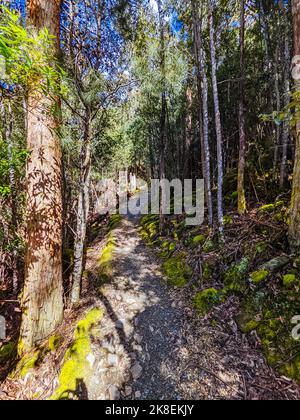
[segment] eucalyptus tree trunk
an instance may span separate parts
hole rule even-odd
[[[291,249],[299,254],[300,250],[300,108],[296,112],[296,142],[295,161],[293,179],[292,195],[291,212],[290,211],[291,220],[289,230],[289,237]],[[300,0],[292,0],[293,24],[294,46],[294,52],[295,56],[300,56]],[[299,74],[295,82],[295,87],[296,91],[300,92],[300,85]]]
[[[23,316],[22,321],[19,348],[20,355],[30,350],[40,341],[44,339],[52,333],[63,318],[62,254],[62,204],[61,181],[61,151],[60,142],[57,132],[59,122],[53,113],[53,108],[58,107],[58,102],[31,86],[28,99],[28,122],[27,147],[30,153],[27,164],[26,242],[27,246],[25,260],[25,282],[22,303]],[[57,54],[59,49],[60,17],[61,1],[37,0],[27,0],[27,13],[28,21],[38,30],[45,27],[54,38],[53,55]]]
[[[202,122],[202,128],[200,127],[202,139],[203,169],[206,189],[206,198],[208,210],[209,225],[213,226],[213,207],[212,200],[211,177],[210,151],[209,138],[209,125],[208,102],[208,80],[206,72],[206,61],[201,34],[202,24],[199,28],[198,18],[199,20],[199,4],[198,0],[191,0],[193,19],[193,25],[195,49],[195,57],[197,66],[198,84],[199,99],[202,106],[199,113],[200,117],[200,126]],[[202,22],[202,15],[201,20]]]
[[[74,258],[73,279],[71,295],[71,304],[74,305],[78,304],[80,300],[81,285],[84,263],[87,227],[90,203],[90,189],[91,167],[91,110],[86,107],[84,129],[84,135],[81,149],[80,160],[81,164],[80,177],[79,194],[78,196],[76,233],[74,249]]]
[[[245,74],[245,55],[244,51],[245,47],[245,0],[240,0],[240,62],[239,103],[239,152],[238,175],[238,211],[240,215],[244,215],[247,209],[245,193],[245,174],[246,152],[246,143],[245,120],[245,101],[244,97],[245,91],[245,86],[244,82]]]
[[[214,10],[212,3],[213,0],[208,0],[209,16],[210,44],[211,59],[211,63],[212,69],[211,68],[212,78],[213,96],[214,100],[215,118],[217,145],[218,185],[217,201],[218,209],[218,219],[220,238],[222,242],[224,235],[223,207],[223,146],[222,129],[220,112],[219,101],[218,85],[217,80],[217,69],[216,56],[215,37],[214,18],[213,14]]]

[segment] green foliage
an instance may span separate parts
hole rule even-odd
[[[23,173],[25,164],[28,154],[27,150],[22,150],[18,147],[13,147],[11,159],[8,154],[8,147],[6,143],[0,138],[0,197],[6,198],[10,196],[11,192],[11,186],[9,180],[10,171],[13,169],[15,176],[21,176]]]
[[[60,89],[58,81],[63,74],[62,69],[58,67],[53,53],[53,37],[50,36],[46,28],[37,33],[33,29],[23,27],[21,23],[19,14],[10,11],[3,6],[0,14],[0,54],[5,61],[5,72],[2,77],[8,84],[21,86],[26,90],[32,88],[35,90],[39,89],[46,93],[50,91],[57,91]]]

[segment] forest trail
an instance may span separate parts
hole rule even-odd
[[[145,245],[138,232],[138,220],[130,217],[123,220],[114,233],[116,244],[113,260],[114,275],[111,282],[101,289],[101,298],[106,314],[101,324],[102,347],[107,350],[100,369],[101,395],[97,384],[95,398],[116,400],[120,399],[161,400],[243,399],[252,398],[286,399],[295,397],[293,384],[275,375],[272,369],[267,366],[259,350],[253,350],[248,344],[245,338],[240,335],[229,320],[229,332],[222,326],[217,326],[200,318],[191,307],[183,291],[168,286],[161,271],[161,264],[154,252]],[[232,314],[228,310],[228,320]]]

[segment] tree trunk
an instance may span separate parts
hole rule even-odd
[[[22,303],[23,311],[19,349],[20,355],[31,350],[39,341],[44,339],[51,334],[62,320],[63,316],[62,258],[62,205],[61,182],[61,150],[59,138],[57,134],[58,122],[54,116],[52,110],[55,105],[55,101],[32,89],[28,99],[28,124],[27,145],[30,155],[27,164],[27,173],[26,236],[27,247],[25,259],[25,283]],[[51,35],[55,37],[55,49],[54,53],[58,53],[59,46],[60,18],[60,11],[61,1],[35,0],[28,0],[27,5],[27,14],[29,22],[38,29],[46,27]]]
[[[193,28],[194,32],[195,52],[195,58],[198,69],[198,83],[199,99],[202,106],[202,111],[199,112],[200,118],[200,127],[203,121],[203,129],[202,127],[203,135],[202,145],[203,155],[203,168],[206,190],[206,197],[208,210],[209,224],[211,227],[213,224],[213,208],[212,201],[211,178],[210,152],[209,137],[209,126],[208,103],[208,81],[206,71],[206,63],[201,35],[201,29],[198,24],[199,10],[199,5],[198,0],[196,1],[192,0]]]
[[[208,0],[209,10],[209,18],[210,40],[211,61],[212,69],[212,79],[213,93],[215,113],[215,119],[217,142],[217,150],[218,172],[218,196],[217,200],[218,204],[218,219],[220,238],[222,242],[224,235],[223,206],[223,146],[222,129],[220,112],[217,76],[216,50],[215,45],[215,37],[214,18],[213,13],[212,0]]]
[[[241,0],[240,25],[240,73],[239,114],[239,152],[238,175],[238,211],[240,215],[244,215],[247,209],[246,205],[245,188],[245,176],[246,142],[245,123],[244,100],[244,96],[245,60],[244,48],[245,40],[245,0]]]
[[[185,131],[185,155],[186,157],[184,165],[184,169],[183,174],[185,179],[189,178],[191,174],[191,170],[192,166],[191,161],[191,157],[192,135],[192,104],[193,100],[192,95],[192,90],[189,85],[186,91],[187,108],[186,112]]]
[[[279,4],[283,14],[284,45],[283,59],[284,61],[284,70],[283,74],[284,82],[284,93],[283,97],[284,101],[284,108],[288,107],[290,100],[290,70],[291,64],[290,41],[290,31],[288,15],[283,0],[279,0]],[[287,158],[288,146],[290,135],[290,124],[288,118],[285,118],[283,123],[282,140],[282,158],[281,162],[280,183],[280,187],[283,189],[287,179]]]
[[[160,41],[160,66],[162,86],[161,105],[160,128],[160,180],[166,179],[166,172],[165,155],[166,149],[165,145],[166,139],[166,129],[167,107],[167,103],[165,85],[165,44],[164,21],[161,0],[157,0],[159,17]],[[161,189],[160,222],[160,231],[162,232],[164,228],[165,219],[165,215],[163,214],[163,210],[165,207],[165,203],[166,193],[163,187]]]
[[[289,231],[289,237],[291,249],[296,252],[300,252],[300,112],[299,108],[296,112],[297,121],[296,128],[296,144],[295,161],[293,179],[292,195],[291,212],[291,219]],[[293,22],[294,44],[294,52],[295,56],[300,55],[300,0],[293,0],[292,4],[293,10]],[[295,85],[296,91],[300,92],[300,80],[295,80]]]
[[[279,84],[280,80],[279,73],[280,69],[279,64],[279,48],[277,45],[275,56],[275,64],[274,68],[275,72],[275,84],[276,106],[276,112],[279,113],[281,109],[281,101]],[[276,125],[276,138],[274,146],[273,168],[274,173],[273,178],[274,176],[274,180],[277,180],[277,171],[278,163],[279,151],[281,135],[281,127],[278,125]]]
[[[86,240],[87,226],[90,203],[90,188],[91,166],[91,111],[86,108],[84,135],[80,158],[81,162],[81,170],[77,214],[77,225],[74,252],[74,257],[73,280],[71,296],[71,304],[74,305],[78,304],[80,300],[81,285],[84,263],[84,252]]]

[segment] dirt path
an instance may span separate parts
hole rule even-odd
[[[292,383],[276,376],[266,364],[260,352],[249,345],[245,337],[239,334],[232,320],[231,308],[234,307],[235,301],[228,302],[228,311],[224,307],[217,310],[215,322],[204,320],[195,314],[188,301],[188,291],[175,290],[167,285],[161,272],[160,263],[153,251],[144,244],[138,233],[137,221],[125,219],[115,231],[117,243],[113,261],[114,273],[112,282],[103,288],[101,300],[107,312],[101,324],[101,346],[106,351],[99,370],[101,377],[103,391],[101,395],[97,386],[97,399],[156,399],[160,400],[203,399],[295,399],[298,395],[298,388]]]

